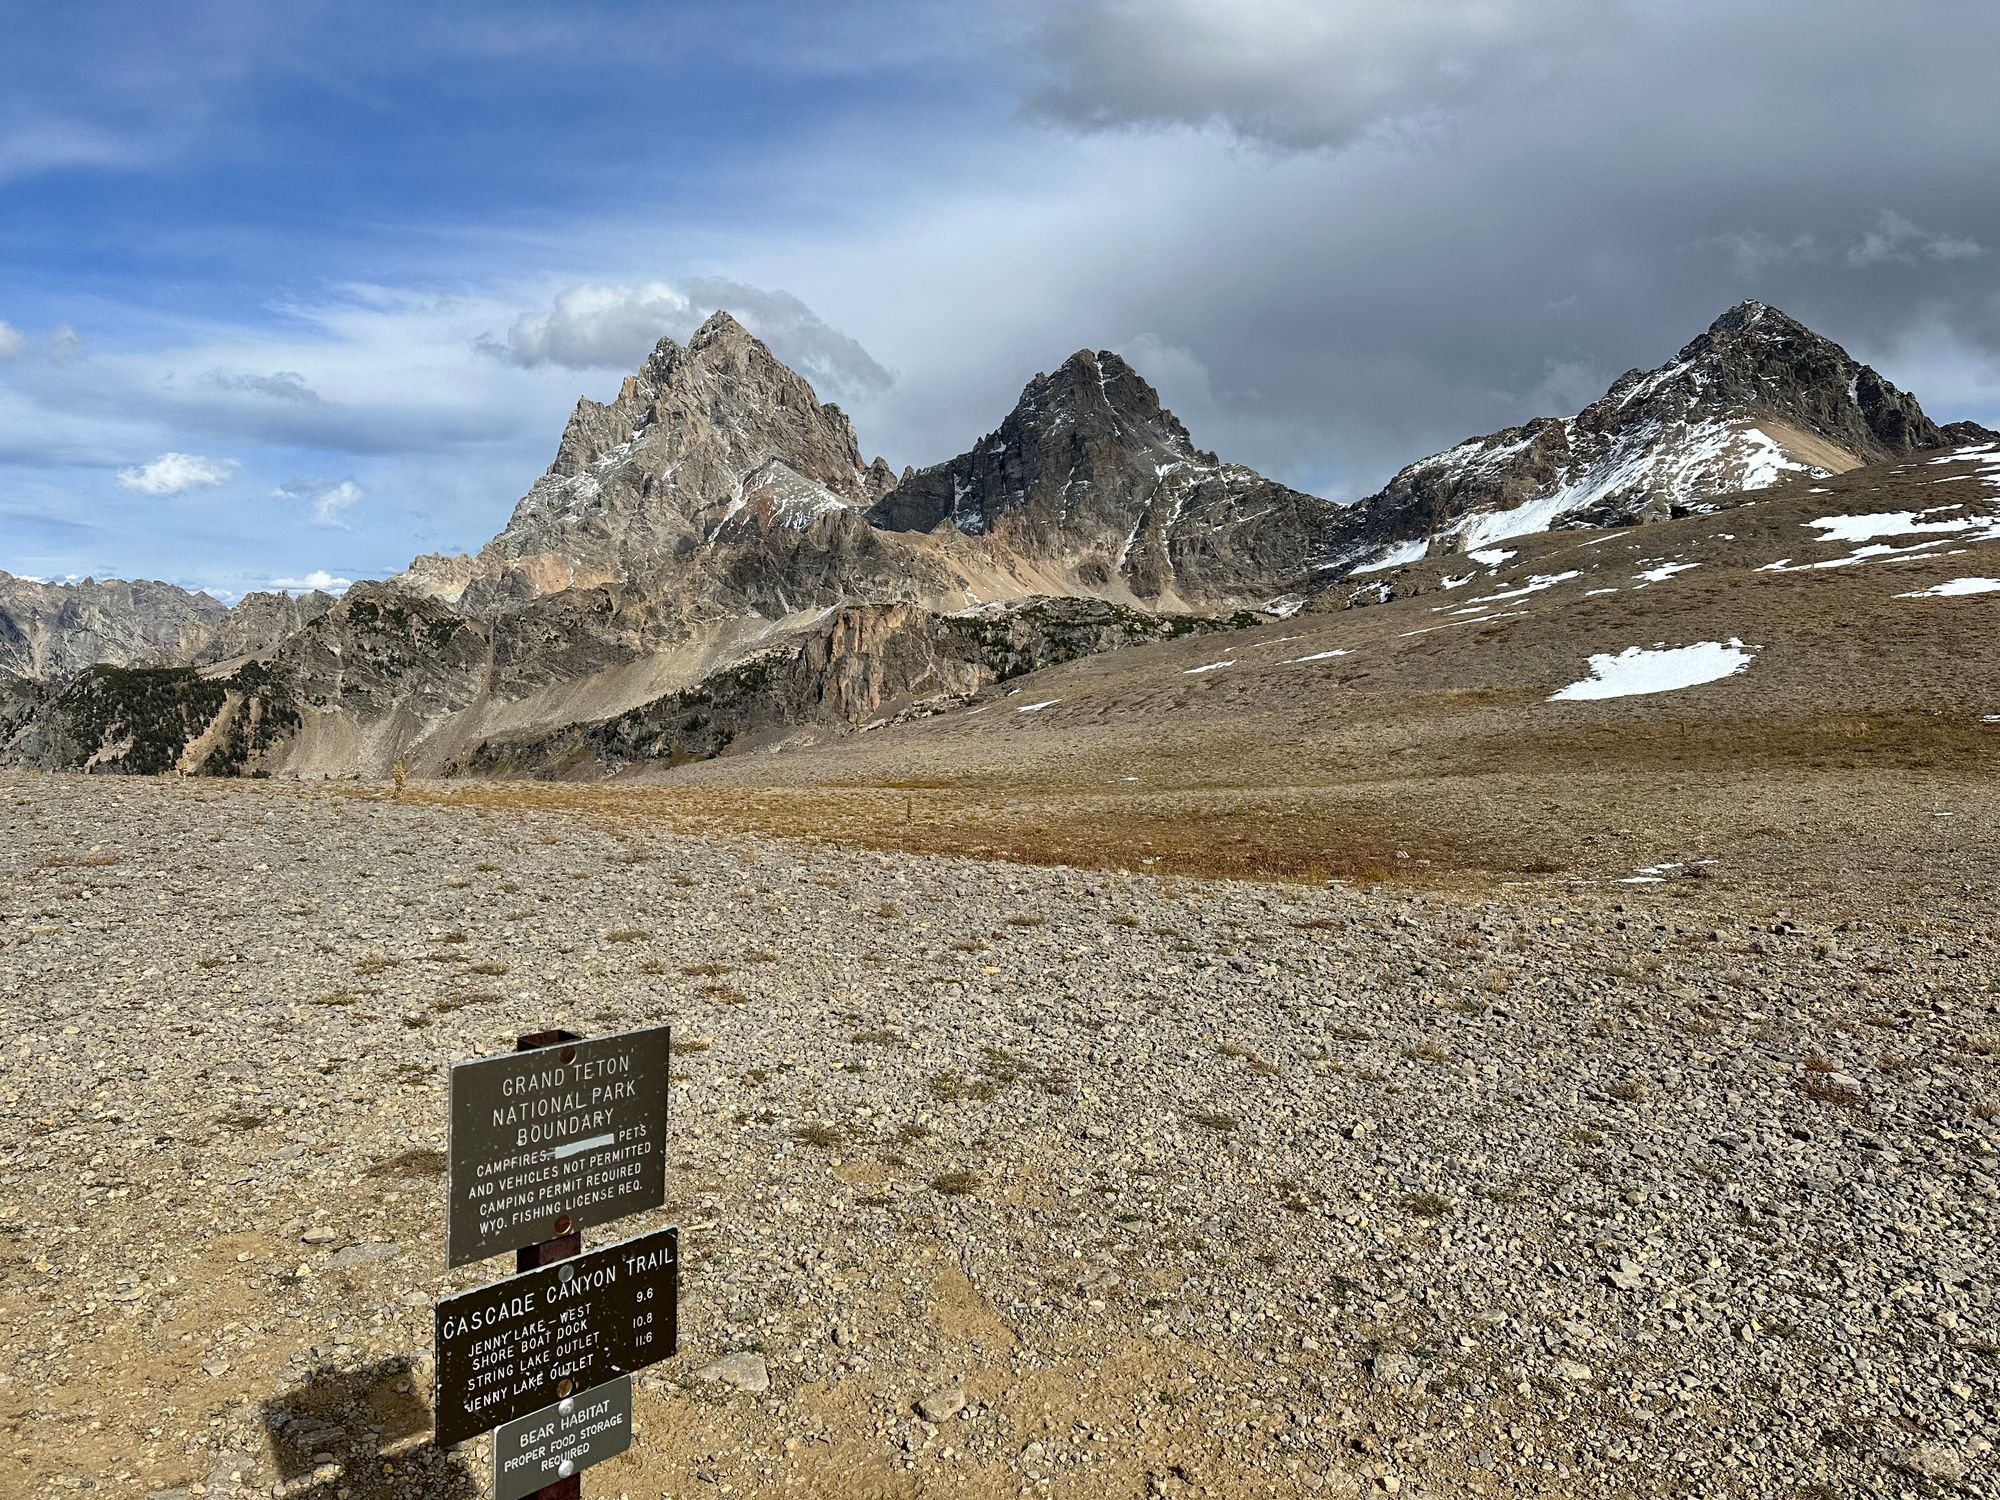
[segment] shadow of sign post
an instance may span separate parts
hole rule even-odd
[[[397,1357],[350,1370],[325,1369],[262,1404],[261,1411],[274,1465],[289,1500],[476,1500],[484,1491],[461,1455],[429,1444],[433,1417],[410,1359]],[[311,1479],[305,1488],[291,1487]]]

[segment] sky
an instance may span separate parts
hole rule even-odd
[[[608,399],[652,345],[726,306],[854,417],[865,453],[916,466],[947,459],[999,424],[1027,381],[1082,347],[1118,349],[1155,383],[1203,446],[1335,501],[1369,494],[1405,463],[1479,432],[1583,406],[1625,369],[1658,365],[1734,301],[1756,296],[1801,319],[1917,394],[1933,417],[2000,423],[2000,121],[1992,102],[2000,7],[1983,0],[1417,0],[905,0],[431,4],[423,0],[82,0],[9,8],[7,88],[0,92],[0,569],[35,577],[151,577],[234,596],[392,574],[419,552],[476,550],[548,463],[576,398]]]

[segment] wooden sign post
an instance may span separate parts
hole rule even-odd
[[[516,1249],[516,1274],[580,1255],[582,1248],[581,1229],[570,1227],[566,1216],[555,1221],[556,1237]],[[550,1029],[517,1037],[516,1052],[524,1052],[554,1047],[583,1040],[579,1035],[562,1029]],[[582,1500],[582,1475],[580,1471],[567,1478],[559,1479],[532,1494],[529,1500]],[[664,1140],[659,1148],[664,1151]]]
[[[457,1064],[451,1068],[446,1259],[453,1267],[513,1249],[514,1277],[439,1300],[436,1310],[435,1440],[446,1446],[495,1429],[495,1493],[522,1500],[582,1500],[582,1470],[630,1447],[631,1373],[677,1353],[679,1231],[671,1226],[584,1254],[581,1228],[663,1205],[671,1046],[668,1027],[657,1027],[590,1040],[561,1029],[521,1035],[512,1054]]]

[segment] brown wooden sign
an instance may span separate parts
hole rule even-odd
[[[664,1204],[670,1051],[670,1028],[663,1026],[589,1039],[581,1039],[454,1065],[450,1071],[447,1222],[447,1264],[456,1267]]]
[[[438,1301],[436,1308],[435,1440],[440,1446],[459,1442],[674,1355],[677,1347],[678,1229],[669,1227]]]

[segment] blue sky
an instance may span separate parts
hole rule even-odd
[[[1741,295],[1775,301],[1915,390],[1935,416],[2000,421],[2000,133],[1984,72],[2000,33],[1991,5],[1929,0],[1918,23],[1851,0],[1660,4],[1629,0],[1425,0],[1397,8],[1315,0],[1015,0],[1006,4],[456,5],[185,2],[13,7],[8,91],[0,99],[0,568],[33,575],[153,576],[222,593],[392,573],[418,551],[476,549],[544,466],[577,395],[607,396],[653,340],[727,304],[855,415],[865,449],[899,465],[944,459],[996,424],[1028,378],[1083,346],[1120,348],[1151,377],[1205,445],[1336,499],[1367,492],[1403,462],[1479,430],[1581,405],[1627,366],[1657,363]]]

